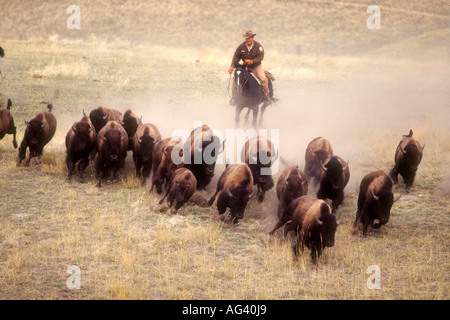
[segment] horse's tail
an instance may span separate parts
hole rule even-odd
[[[275,102],[279,101],[279,99],[274,96],[274,90],[272,80],[270,80],[268,81],[269,91],[269,96],[272,101]]]
[[[0,57],[4,57],[5,53],[2,47],[0,47]]]

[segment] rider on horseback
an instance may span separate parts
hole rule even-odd
[[[256,75],[261,82],[262,87],[264,92],[264,103],[266,106],[271,104],[271,100],[269,96],[269,87],[268,80],[266,76],[265,72],[262,67],[261,63],[264,57],[264,50],[262,46],[259,42],[253,40],[255,35],[252,31],[248,31],[242,36],[245,38],[245,42],[238,46],[233,57],[229,71],[230,75],[233,72],[234,68],[241,59],[244,61],[247,66],[247,70],[251,72]],[[231,105],[235,105],[236,103],[234,98],[236,89],[233,85],[232,92],[232,97],[230,103]]]

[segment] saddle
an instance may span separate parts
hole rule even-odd
[[[264,70],[266,77],[269,81],[275,81],[275,79],[274,75],[270,72],[266,70]],[[249,72],[254,78],[258,83],[261,87],[261,82],[259,78],[252,72]]]

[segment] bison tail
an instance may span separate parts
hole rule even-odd
[[[7,106],[7,110],[11,110],[10,109],[12,105],[12,103],[11,99],[8,99]]]
[[[47,107],[50,113],[51,112],[52,112],[53,107],[52,103],[48,103],[47,106]]]
[[[2,47],[0,47],[0,57],[4,57],[5,53]]]
[[[410,128],[409,134],[407,135],[403,135],[404,138],[409,138],[413,136],[413,132]]]

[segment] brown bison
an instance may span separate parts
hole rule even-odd
[[[332,214],[330,206],[322,200],[305,195],[292,201],[287,210],[292,219],[285,224],[284,234],[285,238],[290,231],[295,231],[297,239],[296,244],[293,248],[296,257],[301,249],[302,252],[305,246],[311,250],[311,257],[314,264],[317,264],[317,259],[322,253],[325,247],[330,247],[334,246],[336,229],[340,222],[336,221],[336,215]]]
[[[32,157],[42,156],[44,146],[52,139],[55,133],[57,122],[52,112],[53,107],[51,103],[47,104],[48,112],[43,112],[39,113],[29,121],[25,121],[26,127],[23,139],[19,148],[19,152],[17,162],[18,167],[25,158],[27,148],[29,148],[29,155],[25,163],[25,166],[29,166]]]
[[[258,202],[262,202],[264,200],[265,192],[271,189],[274,185],[274,183],[271,174],[271,167],[278,157],[278,151],[271,141],[261,136],[257,136],[247,140],[241,152],[241,161],[249,165],[251,171],[253,176],[253,182],[257,187]]]
[[[278,215],[279,221],[275,227],[269,234],[273,234],[276,230],[282,226],[292,218],[287,214],[285,214],[287,208],[292,201],[301,196],[307,195],[308,191],[308,184],[306,176],[302,171],[298,169],[298,166],[295,166],[284,169],[279,178],[277,183],[276,190],[277,196],[279,200],[278,211]]]
[[[76,165],[78,162],[79,176],[79,181],[84,183],[84,171],[89,163],[89,157],[92,156],[95,150],[96,140],[96,132],[88,116],[84,115],[79,122],[76,122],[69,130],[66,136],[65,144],[66,146],[66,162],[68,170],[68,175],[67,180],[71,180]]]
[[[321,164],[322,170],[320,178],[320,184],[319,189],[317,193],[317,198],[325,200],[327,198],[332,200],[332,205],[333,213],[336,213],[338,206],[342,204],[344,199],[344,189],[348,182],[350,177],[350,173],[347,161],[346,163],[340,156],[334,156]]]
[[[176,160],[175,163],[172,158],[172,154],[173,152],[177,153],[178,160],[182,159],[183,154],[182,145],[182,139],[178,137],[168,138],[161,140],[155,145],[152,157],[153,163],[153,171],[151,191],[155,188],[158,194],[162,194],[163,188],[164,183],[168,183],[176,169],[183,167],[182,160],[179,164]]]
[[[308,145],[306,149],[305,156],[305,173],[309,181],[310,179],[314,178],[314,187],[320,182],[320,178],[322,171],[321,163],[324,163],[325,161],[333,156],[333,150],[329,141],[322,137],[317,137],[311,141]]]
[[[172,207],[174,200],[175,202],[175,210],[177,210],[187,202],[192,196],[196,190],[197,181],[195,177],[192,172],[188,169],[184,168],[179,168],[173,173],[171,180],[167,185],[166,190],[164,197],[160,200],[159,204],[162,204],[165,198],[167,197],[167,203],[169,207]]]
[[[236,224],[239,219],[243,218],[246,207],[249,200],[253,194],[253,176],[248,164],[236,164],[234,165],[229,165],[218,180],[216,192],[209,200],[208,205],[211,206],[214,202],[218,193],[217,207],[219,214],[225,213],[226,209],[230,208],[232,220]]]
[[[193,130],[184,144],[184,166],[192,171],[197,180],[197,190],[204,190],[213,178],[214,174],[217,156],[223,151],[223,143],[222,146],[220,140],[206,124]]]
[[[120,116],[119,121],[118,119],[119,122],[127,132],[129,139],[128,150],[133,150],[133,144],[134,136],[142,122],[142,117],[139,118],[139,117],[130,110],[126,110],[124,114]]]
[[[394,200],[394,184],[391,178],[382,171],[376,171],[365,175],[360,184],[360,190],[358,200],[358,207],[354,223],[354,227],[356,227],[359,220],[363,223],[363,236],[366,236],[368,227],[371,226],[376,229],[377,229],[384,225],[389,221],[391,208],[394,202],[396,202],[401,196],[401,195]],[[378,220],[378,223],[374,224],[374,220]]]
[[[95,162],[95,166],[98,182],[97,186],[101,188],[101,182],[104,176],[107,176],[109,172],[108,184],[112,183],[118,171],[124,167],[126,154],[128,146],[128,137],[126,132],[122,126],[117,121],[109,121],[100,131],[97,136],[96,144],[97,144],[98,155]]]
[[[97,133],[99,133],[104,126],[110,121],[119,121],[120,118],[122,114],[117,110],[111,109],[104,107],[100,106],[90,112],[89,117]]]
[[[140,126],[133,138],[133,157],[136,169],[136,174],[139,178],[141,175],[141,170],[143,179],[142,181],[143,185],[149,176],[151,171],[153,162],[152,158],[154,147],[157,142],[161,140],[161,135],[158,129],[155,125],[151,124],[146,124]]]
[[[6,134],[12,134],[13,136],[13,144],[14,148],[17,148],[16,135],[16,126],[14,125],[14,121],[10,111],[12,104],[11,99],[8,99],[7,105],[7,109],[1,109],[0,112],[0,140],[3,139]]]
[[[397,147],[395,155],[395,164],[389,175],[393,180],[395,184],[398,184],[398,174],[401,175],[406,185],[406,192],[410,193],[410,188],[412,187],[418,167],[422,159],[423,154],[423,150],[426,145],[421,146],[419,142],[413,138],[412,139],[413,132],[411,129],[408,135],[404,135],[402,139]]]

